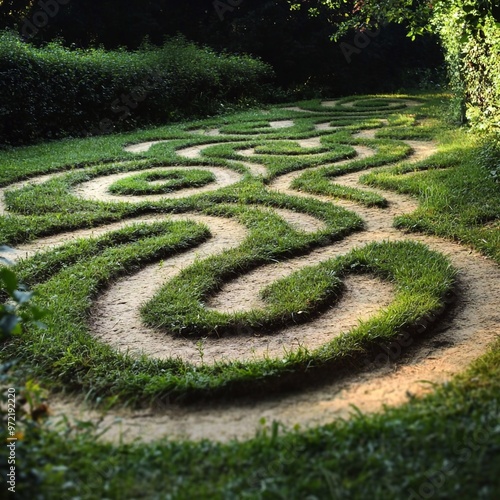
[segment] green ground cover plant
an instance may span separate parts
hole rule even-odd
[[[383,212],[386,198],[370,193],[369,186],[411,195],[419,204],[417,211],[398,217],[393,223],[408,233],[425,233],[460,242],[500,263],[499,240],[500,197],[491,166],[494,157],[476,137],[441,120],[447,96],[419,96],[420,106],[410,108],[398,101],[402,96],[359,96],[353,106],[324,107],[317,100],[295,104],[318,114],[270,108],[210,119],[91,139],[74,139],[0,152],[1,187],[49,173],[58,175],[39,184],[14,186],[4,192],[6,211],[0,218],[0,242],[15,246],[41,237],[119,222],[130,224],[94,237],[78,238],[18,261],[12,271],[37,293],[37,307],[48,310],[44,332],[30,326],[14,340],[3,344],[1,356],[20,360],[2,380],[18,384],[34,378],[52,391],[63,390],[112,411],[118,406],[211,404],[298,390],[359,370],[385,346],[409,333],[416,342],[432,333],[432,324],[450,309],[449,298],[460,284],[450,259],[423,243],[407,240],[370,242],[308,266],[307,255],[364,233],[364,220],[353,211],[334,204],[340,197]],[[29,426],[18,444],[19,496],[28,497],[36,489],[39,498],[124,498],[377,498],[426,497],[494,498],[500,492],[496,472],[500,468],[499,389],[499,342],[464,373],[424,397],[411,397],[407,404],[372,415],[355,414],[351,419],[305,429],[285,429],[280,423],[262,420],[260,432],[252,439],[221,444],[208,441],[160,440],[147,443],[105,443],[96,438],[98,424],[81,422]],[[230,360],[193,364],[176,357],[157,359],[115,350],[89,334],[89,312],[96,297],[120,278],[209,242],[213,235],[209,226],[188,220],[190,215],[218,217],[239,224],[246,232],[240,244],[212,256],[196,259],[166,283],[141,308],[142,319],[168,338],[181,336],[204,342],[219,336],[239,339],[245,329],[272,336],[278,329],[312,320],[343,298],[345,280],[351,276],[373,276],[395,287],[392,302],[375,315],[315,349],[300,346],[275,356],[250,361]],[[130,173],[124,185],[132,194],[151,193],[150,174],[140,170],[171,166],[183,187],[191,185],[193,172],[208,183],[206,167],[217,166],[241,177],[232,185],[187,197],[134,202],[85,199],[76,191],[87,182],[115,173]],[[304,266],[263,288],[260,296],[266,307],[245,312],[226,313],[205,308],[206,302],[228,282],[273,263],[294,257],[304,258]],[[432,140],[439,142],[438,153],[417,163],[407,161],[412,149],[402,140]],[[310,216],[322,224],[317,230],[295,227],[279,210]],[[360,180],[369,187],[349,190],[339,184],[342,175],[376,167]],[[187,221],[167,220],[133,224],[134,217],[186,214]],[[154,140],[167,140],[135,155],[124,151],[123,146]],[[279,192],[273,188],[283,175],[296,172],[291,191]],[[210,145],[196,159],[179,155],[186,147]],[[295,141],[319,136],[321,145],[305,149]],[[353,133],[374,127],[376,139],[354,138]],[[292,119],[290,128],[271,129],[266,122]],[[356,158],[354,146],[371,147],[373,156]],[[315,130],[315,125],[328,122],[342,130]],[[255,175],[247,164],[266,168],[268,175]],[[194,132],[218,128],[222,135],[213,137]],[[256,155],[244,157],[238,151],[255,148]],[[360,108],[370,110],[369,116],[358,117]],[[328,196],[328,202],[309,194]]]

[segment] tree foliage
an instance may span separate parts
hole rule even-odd
[[[500,19],[500,6],[495,6],[493,1],[489,0],[356,0],[307,0],[301,1],[289,0],[293,10],[307,8],[312,15],[316,15],[317,5],[326,6],[339,14],[336,32],[336,36],[342,35],[350,28],[365,29],[379,25],[385,22],[391,22],[399,24],[405,24],[408,30],[408,34],[413,38],[417,35],[421,35],[428,31],[434,32],[435,27],[434,20],[436,13],[452,10],[460,13],[460,18],[472,29],[478,29],[483,25],[485,17],[492,16],[496,19]]]
[[[388,22],[392,22],[405,25],[408,34],[413,40],[418,35],[432,33],[438,35],[444,49],[450,83],[455,95],[454,110],[456,117],[461,121],[467,120],[478,129],[498,133],[500,129],[500,51],[500,4],[491,0],[310,0],[299,1],[289,0],[293,10],[308,9],[311,14],[315,13],[316,5],[326,6],[339,14],[341,18],[334,27],[334,38],[338,39],[351,29],[364,31]]]
[[[341,10],[333,10],[319,1],[309,2],[314,15],[309,15],[309,9],[291,9],[289,0],[191,0],[187,2],[172,0],[45,0],[44,4],[55,2],[58,6],[40,27],[34,25],[44,18],[38,1],[16,0],[19,8],[10,16],[8,12],[11,7],[0,1],[0,19],[31,43],[40,45],[60,38],[66,47],[91,48],[103,47],[112,50],[123,47],[129,50],[137,50],[145,39],[157,46],[162,46],[165,38],[183,34],[187,39],[216,50],[250,54],[272,65],[279,85],[291,88],[298,92],[289,98],[314,97],[318,89],[329,95],[339,95],[396,91],[404,86],[406,76],[412,67],[428,69],[442,63],[442,56],[435,40],[423,38],[414,46],[405,36],[403,28],[393,25],[384,28],[371,44],[348,61],[339,43],[331,43],[332,26],[339,24],[349,12],[347,6]],[[348,33],[345,42],[353,45],[353,33]]]

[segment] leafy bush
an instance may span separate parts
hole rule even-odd
[[[438,36],[443,47],[449,78],[454,95],[452,106],[453,116],[463,123],[467,120],[478,131],[497,134],[500,130],[500,37],[500,6],[497,1],[491,0],[402,0],[381,1],[377,0],[366,0],[354,2],[354,6],[345,0],[317,0],[320,4],[325,5],[338,12],[345,8],[344,18],[335,23],[334,38],[338,40],[353,28],[360,33],[371,27],[380,27],[385,22],[392,22],[406,25],[408,35],[414,38],[425,33],[431,33]],[[298,9],[311,2],[306,1],[294,0],[291,8]]]
[[[21,333],[24,324],[35,324],[39,326],[44,326],[40,321],[43,317],[45,313],[32,303],[33,293],[20,284],[15,273],[6,266],[10,262],[5,258],[0,256],[0,298],[2,299],[0,303],[0,341],[7,339],[12,335]],[[5,252],[10,250],[8,247],[0,246],[0,252]]]
[[[463,65],[463,70],[465,89],[465,97],[467,104],[467,117],[473,127],[481,131],[492,132],[500,132],[500,26],[490,18],[485,25],[483,31],[465,46]]]
[[[500,130],[500,25],[498,21],[498,8],[489,8],[489,2],[483,1],[476,4],[470,0],[453,0],[440,3],[435,10],[432,25],[439,34],[446,52],[446,58],[451,85],[455,95],[455,115],[462,121],[468,121],[476,130],[491,133]]]
[[[163,123],[188,117],[215,114],[224,110],[228,104],[241,104],[267,99],[273,74],[271,68],[262,62],[245,55],[218,54],[207,48],[197,46],[180,37],[169,40],[160,48],[145,45],[137,51],[129,52],[123,50],[107,51],[101,49],[71,50],[54,41],[39,49],[22,41],[13,32],[0,32],[0,135],[2,143],[14,145],[33,142],[40,139],[108,133],[148,124]]]
[[[482,167],[485,168],[496,182],[500,182],[500,138],[490,136],[485,138],[479,152],[478,158]]]

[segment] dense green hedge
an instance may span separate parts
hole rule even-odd
[[[236,56],[216,53],[209,49],[196,46],[181,38],[170,39],[160,48],[146,46],[137,51],[69,50],[53,42],[42,48],[37,48],[20,40],[17,36],[9,32],[0,32],[0,144],[15,144],[29,143],[40,139],[113,132],[147,124],[163,123],[188,117],[213,114],[223,111],[228,104],[239,104],[266,99],[270,91],[273,74],[269,66],[248,56]]]
[[[500,133],[500,28],[491,18],[486,20],[482,33],[478,34],[468,42],[464,48],[463,72],[465,87],[467,107],[466,111],[467,117],[471,124],[477,128],[486,130],[490,129]]]
[[[437,5],[434,16],[431,22],[439,34],[446,52],[446,57],[451,84],[456,97],[456,113],[463,121],[467,120],[477,130],[500,135],[500,7],[490,7],[490,2],[483,0],[476,3],[471,0],[451,0],[447,2],[442,2]]]

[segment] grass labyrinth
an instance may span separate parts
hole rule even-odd
[[[23,281],[38,292],[38,304],[49,311],[46,331],[29,330],[6,349],[54,388],[85,394],[87,399],[137,406],[222,400],[243,396],[258,400],[263,395],[336,380],[337,376],[359,371],[383,347],[411,336],[416,346],[448,308],[457,288],[457,268],[480,261],[456,244],[433,237],[407,234],[393,226],[396,217],[407,216],[418,208],[418,201],[405,193],[379,189],[395,178],[411,184],[414,178],[450,167],[450,160],[431,139],[442,130],[420,110],[425,102],[406,98],[366,97],[323,102],[312,101],[292,106],[102,138],[63,141],[50,147],[34,146],[15,161],[8,158],[1,178],[2,190],[0,233],[4,242],[14,247],[15,267]],[[403,381],[398,393],[407,391]]]

